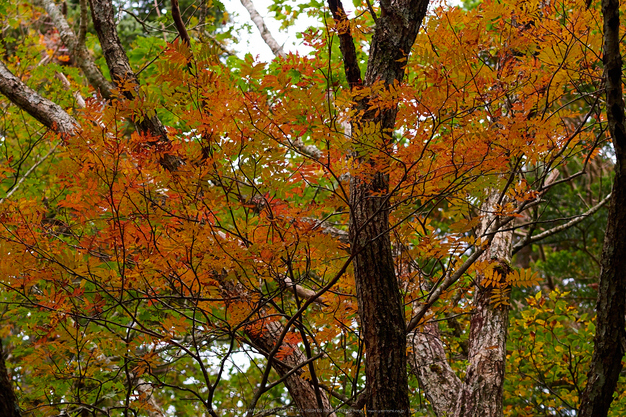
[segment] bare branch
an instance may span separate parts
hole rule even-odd
[[[275,56],[280,57],[284,57],[286,55],[281,45],[279,45],[265,24],[263,19],[258,12],[254,6],[251,0],[241,0],[241,4],[247,9],[250,15],[251,19],[257,27],[260,32],[261,36],[264,41],[270,48]]]
[[[322,159],[323,153],[320,149],[313,145],[308,145],[304,144],[304,143],[300,137],[299,137],[289,142],[296,150],[309,157],[315,160]]]
[[[336,24],[340,45],[339,44],[344,60],[344,70],[350,87],[354,87],[362,83],[361,74],[356,55],[356,50],[353,39],[350,32],[350,24],[343,6],[340,0],[329,0],[328,4]]]
[[[581,222],[594,214],[610,200],[611,194],[609,194],[597,204],[584,213],[577,216],[568,222],[533,236],[527,235],[519,242],[513,246],[513,254],[517,253],[521,249],[526,246],[537,242],[548,237],[565,230]]]
[[[88,18],[89,12],[87,2],[87,0],[79,0],[80,12],[80,20],[78,38],[78,42],[80,45],[84,45],[88,24]]]
[[[302,221],[313,224],[313,230],[319,229],[323,233],[331,237],[344,244],[349,244],[349,236],[347,231],[338,228],[333,226],[328,221],[320,220],[312,218],[302,218]]]
[[[114,88],[112,84],[104,77],[100,70],[96,65],[91,55],[77,36],[73,32],[64,16],[52,0],[35,0],[34,3],[43,7],[55,26],[58,30],[62,41],[68,48],[76,64],[78,64],[89,82],[104,98],[111,99]],[[86,9],[81,6],[81,26],[79,34],[84,38],[82,34],[83,28],[83,19],[86,14]],[[86,28],[86,21],[84,25]]]
[[[130,65],[128,58],[124,50],[118,35],[114,18],[114,11],[113,6],[110,0],[90,0],[92,17],[95,29],[97,34],[108,66],[113,80],[117,84],[127,82],[131,82],[138,86],[138,80]],[[128,98],[133,98],[135,92],[125,91],[122,93]]]
[[[80,130],[80,126],[77,121],[58,105],[47,99],[41,96],[10,72],[3,62],[0,62],[0,92],[16,105],[28,113],[48,128],[62,135],[76,135]]]
[[[458,394],[461,390],[462,382],[450,366],[447,360],[445,350],[440,335],[437,323],[427,323],[422,328],[417,330],[408,336],[408,342],[412,349],[408,356],[408,360],[412,373],[416,376],[428,399],[438,416],[442,416],[454,409],[456,405]]]
[[[4,198],[0,198],[0,204],[4,203],[7,199],[11,197],[20,186],[38,166],[42,163],[51,155],[52,155],[57,148],[59,143],[55,144],[46,154],[31,166],[23,176],[19,179],[15,185],[7,194]]]
[[[132,100],[139,91],[139,81],[132,69],[128,58],[119,38],[114,17],[114,10],[111,0],[90,0],[93,23],[101,45],[112,78],[116,84],[123,85],[127,83],[134,84],[134,89],[123,89],[121,95]],[[170,143],[166,130],[156,115],[151,117],[143,117],[137,124],[140,130],[156,138],[161,145]],[[174,155],[166,153],[160,162],[167,169],[174,172],[183,162]]]
[[[190,46],[190,38],[185,27],[180,11],[178,0],[171,0],[172,12],[172,16],[176,27],[180,36],[181,40],[187,44],[187,46]]]
[[[463,276],[463,275],[486,250],[486,246],[480,248],[477,248],[454,273],[447,276],[440,285],[435,288],[429,295],[427,300],[410,321],[407,326],[407,333],[413,331],[418,325],[430,307],[438,300],[442,293]],[[490,243],[494,235],[491,235],[486,245]]]
[[[86,103],[84,99],[78,90],[75,90],[71,92],[74,98],[75,98],[77,107],[83,109],[86,107]],[[71,85],[69,81],[63,73],[57,71],[56,76],[61,82],[66,90],[71,91]]]

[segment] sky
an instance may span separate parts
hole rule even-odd
[[[237,26],[240,27],[246,23],[252,26],[250,33],[244,29],[241,33],[241,40],[239,44],[230,46],[235,50],[240,57],[249,52],[254,56],[258,56],[259,60],[267,62],[271,61],[274,56],[270,49],[263,41],[258,30],[251,20],[248,12],[241,3],[240,0],[223,0],[223,4]],[[274,15],[268,11],[268,7],[272,4],[272,0],[252,0],[258,12],[264,19],[267,26],[276,40],[283,45],[284,52],[299,52],[304,55],[312,50],[302,44],[300,40],[295,37],[297,33],[305,30],[309,27],[318,23],[316,20],[305,15],[300,15],[296,23],[286,31],[279,31],[280,23],[272,17]],[[352,2],[343,0],[344,5],[349,18],[354,18]]]
[[[270,49],[263,41],[258,30],[251,20],[248,12],[239,0],[221,0],[236,26],[240,27],[247,24],[251,26],[251,30],[242,30],[239,44],[229,46],[241,57],[249,52],[261,61],[270,62],[274,57]],[[310,26],[318,25],[317,20],[301,14],[295,24],[286,30],[280,30],[280,23],[273,18],[273,13],[268,12],[268,7],[272,4],[272,0],[251,0],[258,12],[264,19],[266,25],[278,43],[283,45],[284,52],[298,52],[302,55],[307,54],[312,49],[302,44],[301,40],[296,38],[297,33],[305,30]],[[343,0],[343,4],[349,19],[354,18],[354,7],[351,0]],[[462,0],[449,0],[445,3],[451,5],[461,5]]]

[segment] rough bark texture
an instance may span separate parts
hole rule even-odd
[[[1,340],[0,341],[0,416],[7,417],[20,417],[21,414],[17,399],[14,393],[12,384],[7,371],[5,361],[5,357]]]
[[[596,329],[593,355],[587,385],[581,399],[579,417],[602,417],[608,414],[610,406],[622,366],[622,361],[626,348],[625,316],[626,312],[626,281],[624,275],[626,271],[626,240],[623,235],[626,228],[626,133],[624,103],[622,88],[622,59],[620,51],[620,37],[619,0],[602,0],[602,9],[604,24],[604,75],[605,79],[608,128],[614,145],[616,155],[615,176],[609,209],[609,214],[602,255],[600,280],[598,290]]]
[[[92,16],[94,27],[98,37],[109,69],[113,80],[126,98],[133,99],[138,90],[139,82],[131,67],[127,56],[123,48],[116,29],[113,6],[110,0],[90,0]],[[140,129],[165,143],[169,142],[165,128],[157,117],[144,117],[138,124]]]
[[[59,35],[65,46],[67,46],[74,62],[79,66],[90,84],[99,91],[102,96],[107,99],[111,99],[114,87],[103,75],[88,51],[71,29],[67,21],[55,3],[51,0],[38,0],[34,3],[43,7],[55,26],[59,30]]]
[[[492,289],[488,287],[483,287],[479,280],[475,302],[475,309],[472,314],[470,325],[468,364],[465,377],[455,410],[449,414],[458,417],[494,417],[503,416],[502,400],[506,354],[506,342],[509,320],[509,306],[503,306],[495,307],[491,301]],[[500,263],[499,271],[503,276],[509,272],[509,264],[512,248],[512,230],[496,234],[486,252],[482,255],[480,260],[487,260]],[[497,231],[497,218],[488,214],[482,221],[479,235]],[[493,212],[499,198],[500,193],[496,191],[490,195],[482,207],[487,213]]]
[[[506,354],[506,341],[507,337],[509,306],[495,307],[491,300],[492,288],[482,286],[479,278],[475,299],[475,308],[471,316],[468,355],[468,365],[465,378],[462,382],[449,365],[436,323],[428,323],[416,327],[409,340],[412,353],[409,359],[412,372],[417,378],[437,416],[474,417],[502,417],[502,400]],[[501,265],[497,269],[504,274],[508,273],[512,249],[512,230],[494,234],[487,250],[480,254],[479,261],[497,262]],[[477,234],[481,236],[488,236],[498,230],[499,225],[495,216],[487,214],[483,220]],[[494,191],[483,204],[483,212],[492,213],[500,197],[500,192]]]
[[[98,37],[112,78],[124,97],[132,100],[139,91],[139,81],[132,69],[128,58],[117,33],[113,6],[111,0],[90,0],[93,23]],[[170,142],[165,128],[157,116],[141,117],[137,125],[140,131],[151,136],[156,139],[159,146],[168,146]],[[175,171],[182,163],[176,156],[166,153],[161,160],[161,164],[170,171]]]
[[[450,366],[447,360],[443,344],[441,340],[438,325],[434,323],[427,323],[409,335],[409,343],[412,348],[409,357],[409,362],[412,373],[417,377],[421,387],[437,416],[449,415],[455,409],[461,388],[462,382]]]
[[[0,62],[0,93],[6,96],[9,100],[28,113],[46,127],[62,135],[75,135],[80,129],[80,127],[74,118],[59,106],[51,101],[44,98],[25,84],[18,78],[8,70],[4,63]]]
[[[296,372],[286,378],[284,382],[296,406],[300,411],[301,417],[336,417],[335,413],[331,412],[332,408],[327,394],[318,389],[317,391],[311,383],[300,376],[300,372]],[[270,352],[274,349],[276,341],[279,337],[283,329],[281,325],[276,322],[265,324],[263,334],[255,334],[247,333],[253,342],[255,346],[266,352]],[[283,342],[283,346],[293,352],[281,358],[280,362],[275,361],[271,364],[280,377],[284,376],[293,368],[298,366],[307,360],[306,356],[297,345],[295,345]]]
[[[367,398],[366,407],[368,415],[376,415],[380,413],[409,416],[408,384],[406,354],[406,327],[402,302],[394,266],[394,262],[389,233],[389,204],[388,197],[389,181],[385,171],[384,154],[391,141],[390,135],[395,125],[397,106],[377,112],[370,110],[367,96],[357,104],[357,109],[363,112],[352,121],[353,133],[355,175],[351,176],[350,191],[350,239],[352,253],[357,253],[353,262],[362,335],[366,350],[365,365]],[[429,0],[398,0],[381,4],[384,12],[378,19],[372,40],[369,60],[364,82],[365,87],[382,82],[386,88],[403,80],[405,63],[426,12]],[[350,84],[354,85],[356,74],[350,69],[357,65],[350,56],[344,56],[346,71]],[[375,122],[378,132],[377,137],[365,137],[360,133],[362,126]],[[366,145],[375,143],[379,155],[368,155]],[[339,10],[340,4],[337,0],[329,5]]]

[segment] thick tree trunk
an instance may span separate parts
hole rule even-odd
[[[411,371],[418,379],[437,416],[474,417],[502,417],[502,400],[506,354],[506,340],[507,336],[509,307],[505,305],[495,307],[491,299],[493,288],[485,286],[479,275],[475,299],[475,305],[470,322],[470,330],[468,356],[468,365],[465,378],[462,382],[457,376],[448,363],[436,323],[428,323],[417,328],[410,338],[412,354],[410,358]],[[512,231],[496,233],[487,250],[480,256],[479,261],[499,262],[497,269],[502,275],[508,273],[512,249]],[[499,228],[497,216],[486,214],[476,235],[481,236],[496,232]],[[483,212],[492,214],[500,196],[499,191],[494,191],[483,204]]]
[[[357,254],[354,263],[354,269],[361,327],[366,350],[367,412],[391,412],[391,410],[402,410],[399,415],[409,415],[408,382],[406,370],[406,330],[401,298],[394,267],[394,262],[390,244],[388,215],[389,207],[386,198],[388,181],[384,174],[377,172],[369,183],[354,177],[351,184],[351,194],[350,198],[352,215],[350,227],[351,247]]]
[[[594,341],[594,351],[587,384],[581,400],[579,417],[602,417],[608,414],[610,406],[622,366],[622,361],[626,348],[625,316],[626,312],[626,241],[624,234],[626,227],[626,133],[624,103],[622,88],[622,59],[620,49],[620,33],[619,0],[602,0],[602,7],[604,26],[604,73],[606,88],[608,129],[614,145],[616,155],[615,176],[609,209],[609,214],[602,255],[600,280],[598,290],[596,333]]]
[[[0,416],[7,417],[21,417],[21,414],[17,399],[14,393],[13,387],[6,368],[4,350],[3,352],[2,342],[0,339]]]

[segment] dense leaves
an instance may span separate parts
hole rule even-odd
[[[152,13],[152,4],[134,3],[118,28],[140,85],[122,79],[116,99],[103,100],[65,56],[53,29],[43,30],[44,12],[31,4],[4,4],[3,61],[24,83],[70,112],[80,123],[81,132],[69,138],[45,129],[22,110],[3,99],[0,126],[1,137],[0,272],[3,321],[0,336],[9,343],[11,371],[22,408],[35,415],[191,415],[277,408],[276,414],[300,413],[293,383],[315,388],[318,407],[342,411],[363,406],[365,343],[360,322],[352,261],[357,254],[347,235],[354,212],[349,181],[373,181],[372,167],[389,182],[389,192],[365,197],[386,199],[391,246],[406,321],[417,333],[437,322],[452,368],[462,377],[467,365],[469,322],[479,294],[488,289],[491,310],[511,309],[504,402],[506,415],[573,415],[578,406],[592,350],[592,307],[604,224],[597,210],[609,190],[612,155],[606,141],[602,102],[599,13],[570,0],[551,1],[486,1],[469,10],[435,4],[405,62],[404,82],[349,86],[344,76],[337,37],[349,28],[357,47],[357,65],[365,66],[374,21],[369,2],[357,3],[356,19],[344,22],[328,19],[301,36],[315,50],[309,55],[288,54],[269,63],[224,54],[224,42],[230,35],[222,5],[198,5],[203,23],[189,10],[183,15],[194,29],[191,44],[145,29],[168,22]],[[477,258],[495,238],[509,233],[518,254],[513,261]],[[143,120],[158,117],[167,128],[167,142],[139,129]],[[431,413],[423,388],[410,376],[412,408]],[[382,133],[375,117],[397,107],[396,127]],[[96,36],[87,34],[87,44],[104,67]],[[299,12],[278,1],[273,7],[286,9],[285,25]],[[624,412],[622,397],[614,403],[614,416]],[[181,162],[173,169],[163,162],[170,158]],[[86,107],[78,106],[77,93],[85,97]],[[77,4],[68,19],[78,21]],[[369,163],[355,164],[358,155]]]

